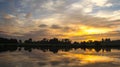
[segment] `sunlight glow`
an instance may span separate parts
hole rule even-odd
[[[108,29],[110,28],[97,28],[85,26],[81,27],[81,29],[87,34],[99,34],[106,33],[112,30]]]
[[[77,36],[86,35],[99,34],[107,33],[113,30],[109,29],[110,28],[97,28],[83,25],[78,25],[78,27],[79,27],[77,31],[73,31],[69,33],[66,34],[69,36]],[[76,25],[76,27],[77,27],[77,26]]]
[[[109,31],[106,29],[89,29],[84,31],[86,31],[86,33],[91,34],[99,34],[97,33],[101,34],[99,33],[105,33]]]

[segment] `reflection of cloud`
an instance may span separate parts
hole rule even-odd
[[[27,67],[25,66],[30,67],[38,67],[42,66],[43,67],[44,66],[49,67],[49,64],[48,59],[47,59],[49,54],[52,55],[52,53],[47,52],[49,53],[43,53],[45,52],[35,50],[33,53],[25,52],[26,51],[20,52],[7,52],[0,54],[0,66],[9,67]],[[2,63],[3,62],[5,63]]]
[[[109,57],[103,56],[90,55],[78,54],[70,53],[66,52],[62,52],[64,53],[60,53],[64,56],[62,57],[68,57],[72,59],[72,58],[76,58],[76,59],[80,60],[80,64],[83,65],[95,63],[103,63],[110,62],[114,61],[114,59]]]
[[[83,67],[87,65],[97,66],[97,64],[105,63],[103,64],[107,65],[105,67],[111,64],[116,63],[116,65],[119,65],[119,59],[115,58],[113,58],[109,57],[108,53],[107,56],[104,56],[94,55],[94,52],[93,55],[83,54],[82,55],[80,50],[73,52],[75,51],[68,52],[64,52],[60,51],[56,54],[52,54],[54,53],[48,51],[44,52],[40,50],[35,49],[33,50],[31,51],[33,52],[28,52],[23,50],[20,52],[16,51],[14,52],[10,52],[0,53],[0,66],[7,67],[27,67],[25,66],[30,67],[66,67],[64,66],[69,67],[74,67],[78,66],[79,67],[83,66]],[[79,54],[75,52],[79,52],[81,54]],[[111,52],[110,54],[112,54]],[[113,64],[112,66],[114,66]],[[118,57],[118,54],[117,55]],[[116,55],[115,56],[116,58]]]

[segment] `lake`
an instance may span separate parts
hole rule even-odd
[[[90,49],[86,48],[81,48],[73,49],[73,48],[69,50],[65,49],[57,50],[56,51],[51,49],[44,49],[46,50],[37,49],[25,50],[25,48],[17,48],[17,49],[13,51],[9,51],[8,49],[8,51],[0,52],[0,67],[120,67],[120,49],[98,49],[88,48]]]

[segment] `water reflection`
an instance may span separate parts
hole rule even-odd
[[[104,56],[90,55],[78,54],[65,52],[60,53],[65,57],[68,57],[72,59],[75,58],[81,61],[80,62],[81,65],[94,63],[107,62],[111,62],[115,60],[116,59]]]
[[[0,67],[66,67],[64,66],[69,67],[119,67],[120,65],[120,51],[119,49],[107,48],[70,48],[66,47],[68,48],[64,48],[60,47],[62,48],[45,47],[11,47],[13,48],[9,47],[5,47],[7,48],[0,48]]]
[[[17,50],[21,51],[21,49],[25,49],[23,50],[30,52],[34,49],[42,50],[44,52],[50,51],[54,53],[58,53],[59,49],[60,50],[67,52],[73,49],[75,50],[80,49],[78,48],[64,47],[33,47],[29,46],[23,47],[11,46],[13,47],[9,46],[7,47],[0,47],[0,52],[4,52],[8,51],[12,52]],[[111,49],[115,49],[113,48],[101,48],[97,47],[95,48],[81,48],[81,49],[85,51],[89,50],[91,53],[93,50],[94,49],[95,52],[102,52],[100,51],[105,52],[111,52]],[[115,48],[116,49],[120,50],[119,49],[119,48]]]

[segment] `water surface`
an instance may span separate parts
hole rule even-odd
[[[99,51],[92,48],[90,49],[86,49],[88,48],[84,49],[79,48],[77,49],[72,49],[68,51],[66,50],[57,50],[57,52],[52,52],[49,48],[48,50],[32,49],[28,51],[24,50],[24,48],[23,48],[19,50],[19,48],[16,48],[18,49],[14,51],[10,51],[2,52],[0,54],[0,67],[120,67],[120,50],[118,49],[99,49]]]

